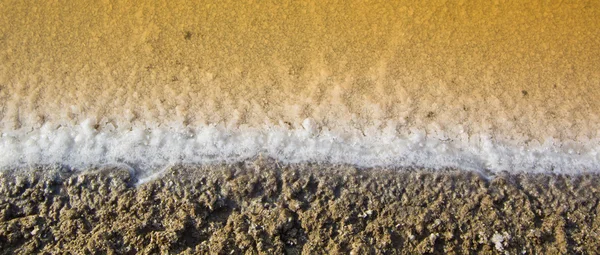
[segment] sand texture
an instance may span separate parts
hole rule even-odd
[[[34,1],[0,0],[0,253],[146,254],[167,253],[244,254],[413,254],[418,253],[495,254],[595,254],[600,248],[600,223],[600,1],[523,0],[431,0],[312,0],[208,1],[160,0]]]
[[[89,164],[124,162],[139,164],[202,163],[215,158],[238,161],[264,154],[287,162],[314,161],[375,166],[397,166],[456,167],[476,169],[578,172],[600,169],[599,125],[600,99],[600,29],[600,1],[517,0],[487,1],[332,1],[196,1],[168,0],[146,1],[0,1],[0,11],[0,166],[21,167],[30,164],[65,164],[86,169]],[[307,130],[310,142],[297,132]],[[214,148],[205,144],[226,144]]]
[[[281,165],[272,161],[259,160],[245,164],[205,167],[180,166],[169,169],[163,177],[136,187],[136,181],[126,169],[107,169],[80,173],[64,170],[37,169],[28,173],[4,172],[0,177],[0,249],[3,254],[57,253],[88,254],[154,254],[158,253],[265,254],[420,254],[428,253],[476,254],[594,254],[600,245],[600,177],[596,175],[567,176],[555,175],[498,175],[488,179],[475,173],[453,170],[446,171],[365,169],[361,171],[351,167],[316,165]]]
[[[390,119],[412,127],[424,128],[436,122],[443,131],[453,132],[458,122],[471,123],[468,132],[495,131],[508,137],[515,129],[535,140],[551,136],[562,139],[594,135],[589,128],[598,124],[600,72],[596,71],[600,58],[599,30],[600,4],[596,1],[483,1],[283,1],[262,1],[255,3],[232,1],[160,1],[30,2],[2,0],[0,4],[0,81],[3,106],[1,128],[38,127],[49,121],[55,126],[74,124],[94,116],[99,127],[154,123],[166,125],[172,122],[185,126],[212,123],[237,126],[244,125],[259,127],[267,122],[278,124],[280,120],[297,127],[308,117],[331,129],[345,131],[383,125]]]

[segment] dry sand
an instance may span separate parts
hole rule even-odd
[[[597,68],[600,61],[600,1],[560,1],[556,0],[464,1],[261,1],[257,2],[160,0],[154,1],[1,1],[0,9],[0,167],[21,167],[33,164],[62,164],[83,168],[96,164],[123,162],[134,164],[206,163],[210,159],[237,161],[263,154],[290,162],[312,161],[354,164],[362,166],[417,166],[540,172],[553,171],[564,173],[593,172],[600,168],[600,73]]]
[[[206,167],[180,166],[170,168],[163,177],[136,187],[136,181],[126,169],[107,169],[78,173],[62,169],[36,169],[29,172],[4,172],[0,177],[0,249],[3,254],[59,253],[90,254],[210,253],[215,254],[413,254],[418,253],[505,254],[595,254],[600,246],[600,175],[567,176],[543,174],[499,175],[487,178],[475,173],[455,170],[437,171],[417,170],[356,169],[344,166],[310,165],[281,165],[273,161],[258,160],[244,164]]]
[[[286,122],[292,128],[300,128],[304,118],[311,118],[322,128],[353,134],[379,131],[390,125],[401,134],[408,134],[413,127],[431,134],[443,133],[453,139],[485,133],[497,139],[523,144],[542,143],[550,137],[560,141],[584,141],[597,137],[600,76],[597,69],[600,58],[600,3],[596,1],[417,1],[212,1],[194,2],[179,0],[139,1],[2,1],[0,6],[0,131],[37,129],[47,123],[51,129],[76,125],[93,117],[99,129],[129,129],[132,125],[150,128],[173,125],[183,128],[215,123],[232,128],[247,126],[259,128]]]

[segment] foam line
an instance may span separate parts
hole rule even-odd
[[[427,135],[424,131],[412,130],[411,134],[404,136],[385,130],[368,134],[359,133],[352,135],[311,127],[308,118],[301,129],[291,129],[278,125],[265,126],[260,128],[245,127],[231,128],[215,125],[208,125],[195,128],[158,127],[154,128],[134,127],[127,131],[97,131],[87,121],[77,126],[50,129],[46,126],[26,132],[3,133],[0,139],[0,168],[13,168],[39,164],[61,164],[79,168],[96,165],[125,163],[138,166],[144,172],[174,164],[238,162],[260,156],[270,157],[287,163],[310,162],[322,162],[338,164],[351,164],[363,167],[403,167],[412,166],[438,169],[449,167],[481,171],[488,170],[493,172],[508,171],[575,173],[595,171],[599,169],[598,153],[599,147],[592,142],[588,144],[560,142],[550,139],[538,144],[514,146],[482,134],[474,135],[466,139],[441,139]]]

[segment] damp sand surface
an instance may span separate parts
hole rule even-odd
[[[131,171],[115,168],[80,171],[42,167],[27,171],[8,171],[0,173],[0,251],[4,254],[60,253],[87,254],[154,254],[158,253],[187,254],[412,254],[418,253],[541,254],[592,254],[600,245],[600,204],[600,176],[596,174],[570,175],[536,174],[501,174],[486,176],[474,172],[449,169],[441,171],[417,169],[357,169],[352,167],[314,164],[281,165],[274,161],[257,160],[233,165],[193,166],[177,166],[169,168],[159,178],[140,184]]]

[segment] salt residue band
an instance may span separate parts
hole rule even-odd
[[[423,130],[412,130],[409,136],[398,136],[394,129],[385,129],[380,132],[365,134],[358,132],[352,135],[340,134],[319,128],[309,119],[305,119],[301,129],[289,129],[284,125],[266,125],[261,128],[229,128],[212,125],[199,127],[194,129],[173,126],[152,128],[136,127],[126,130],[96,130],[91,119],[75,126],[52,129],[47,126],[27,132],[4,133],[0,139],[0,168],[24,167],[37,164],[61,164],[79,168],[99,165],[124,163],[133,166],[144,172],[151,171],[160,166],[183,163],[211,163],[236,162],[261,156],[274,158],[285,163],[316,162],[351,164],[367,167],[380,166],[411,166],[433,168],[453,167],[462,169],[518,172],[523,171],[534,172],[579,173],[600,170],[598,156],[599,146],[583,146],[579,143],[549,140],[533,145],[512,146],[483,135],[440,139],[443,136],[428,136]]]

